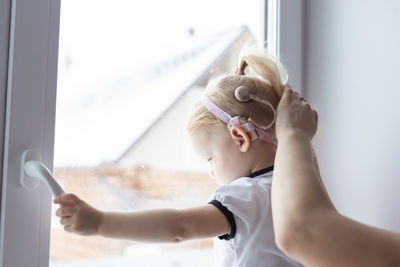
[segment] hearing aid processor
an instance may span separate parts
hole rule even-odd
[[[261,103],[269,107],[272,111],[274,115],[272,122],[266,126],[258,124],[251,118],[247,118],[239,116],[235,116],[233,117],[215,104],[206,94],[203,95],[202,102],[203,106],[209,111],[221,120],[226,123],[228,128],[235,125],[240,126],[247,132],[251,134],[253,140],[257,138],[267,142],[271,143],[276,146],[277,144],[277,140],[275,136],[266,130],[273,125],[276,119],[276,113],[275,109],[268,101],[254,95],[247,87],[243,86],[239,86],[235,91],[235,97],[238,101],[243,102],[247,102],[251,100]]]
[[[272,122],[266,126],[256,123],[252,118],[248,118],[248,121],[255,125],[257,127],[263,130],[267,130],[269,128],[273,125],[276,119],[276,111],[274,107],[267,101],[251,93],[250,89],[244,86],[239,86],[235,91],[235,97],[238,101],[243,102],[247,102],[251,100],[261,103],[269,107],[272,111],[274,115],[273,118]]]

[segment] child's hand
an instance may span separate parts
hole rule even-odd
[[[299,134],[310,141],[315,134],[317,129],[318,123],[318,115],[316,111],[312,109],[308,103],[303,99],[301,99],[298,93],[293,91],[288,85],[285,85],[284,92],[277,109],[277,113],[276,126],[275,130],[278,141],[283,137],[288,134],[294,133]]]
[[[60,222],[64,226],[64,230],[68,232],[74,232],[83,235],[92,235],[97,234],[100,223],[103,213],[100,211],[92,207],[72,193],[66,193],[55,198],[53,203],[58,203],[62,206],[56,211],[56,216],[61,217]]]

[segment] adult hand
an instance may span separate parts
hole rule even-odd
[[[286,135],[295,133],[301,135],[309,140],[311,140],[315,134],[317,129],[318,123],[318,115],[316,111],[312,109],[308,103],[302,98],[300,98],[299,94],[291,89],[289,85],[285,85],[283,95],[277,108],[276,131],[276,135],[278,140],[282,138]]]

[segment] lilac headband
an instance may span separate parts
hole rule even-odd
[[[251,122],[247,122],[243,124],[240,121],[240,116],[233,117],[224,111],[216,105],[205,95],[203,96],[202,103],[205,108],[228,125],[228,128],[230,125],[235,126],[241,126],[245,131],[249,133],[253,133],[253,132],[257,135],[254,139],[258,138],[264,141],[266,141],[273,144],[273,145],[277,146],[277,139],[271,134],[265,131],[254,126]]]

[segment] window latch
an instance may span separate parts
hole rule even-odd
[[[65,193],[61,186],[59,185],[50,171],[40,160],[40,156],[36,151],[32,150],[27,150],[22,154],[21,167],[21,173],[20,182],[23,187],[28,190],[32,190],[38,187],[40,181],[44,182],[49,189],[52,193],[54,197],[58,196]]]

